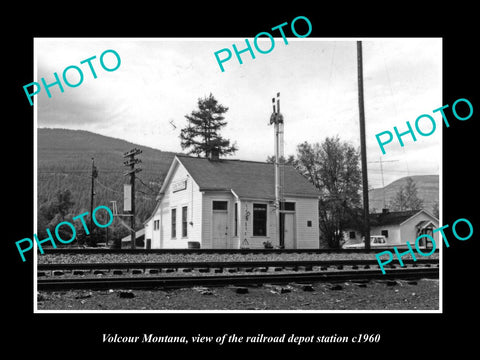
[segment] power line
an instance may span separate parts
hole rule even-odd
[[[44,171],[37,171],[37,173],[48,174],[59,174],[78,173],[91,173],[91,169],[79,170],[74,169],[76,170],[71,169],[73,170],[66,170],[48,171],[42,170]],[[120,170],[104,170],[102,169],[101,173],[122,173],[122,171]]]
[[[123,194],[122,192],[114,189],[110,187],[105,185],[98,180],[98,179],[97,177],[96,181],[98,184],[107,189],[111,191],[119,194]]]
[[[145,195],[141,196],[142,197],[145,199],[150,200],[156,200],[156,196],[149,194],[146,193],[140,190],[136,189],[136,191],[141,193]]]
[[[152,191],[152,193],[156,194],[158,191],[155,190],[150,187],[146,184],[145,183],[137,174],[137,179],[146,187],[150,190]]]

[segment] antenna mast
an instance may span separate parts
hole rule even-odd
[[[372,161],[369,163],[380,163],[380,167],[382,183],[383,201],[383,208],[386,208],[386,197],[384,179],[383,168],[382,164],[385,162],[396,162],[399,160],[392,160],[382,161],[382,159],[380,156],[379,161]]]

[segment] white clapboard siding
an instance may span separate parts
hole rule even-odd
[[[430,221],[434,223],[436,229],[438,226],[438,220],[431,216],[425,211],[421,211],[401,224],[400,227],[401,238],[398,244],[406,244],[407,240],[414,248],[417,235],[417,230],[416,226],[419,222],[424,221]],[[439,243],[439,232],[433,233],[433,237],[436,243],[437,249],[441,247],[441,240]],[[431,246],[431,244],[428,245]]]
[[[296,224],[296,247],[304,249],[317,248],[319,247],[319,234],[318,211],[318,199],[306,198],[297,198],[293,201],[297,202],[295,206]],[[306,226],[308,221],[312,221],[311,227]]]

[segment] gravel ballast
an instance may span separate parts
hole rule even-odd
[[[307,286],[296,284],[277,286],[268,285],[249,287],[203,287],[168,290],[113,290],[91,291],[87,290],[44,292],[38,292],[37,297],[38,310],[168,310],[251,310],[360,310],[439,310],[439,281],[423,279],[414,282],[398,280],[390,283],[383,281],[328,283],[315,283]]]
[[[37,259],[39,264],[63,263],[105,263],[128,262],[148,263],[149,262],[172,262],[227,261],[289,261],[312,260],[340,260],[344,259],[353,260],[376,260],[375,253],[274,253],[268,254],[256,253],[238,254],[232,253],[225,254],[217,253],[196,253],[188,254],[148,253],[127,254],[123,253],[107,253],[105,254],[50,254],[38,255]],[[438,259],[438,253],[435,253],[428,257],[424,257],[418,256],[418,259],[426,258],[431,259]],[[401,259],[407,259],[411,258],[410,253]]]

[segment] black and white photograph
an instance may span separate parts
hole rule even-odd
[[[387,355],[402,350],[429,356],[460,343],[467,348],[474,344],[474,332],[466,327],[474,311],[478,216],[474,208],[478,192],[475,183],[476,126],[478,111],[471,16],[465,7],[450,10],[451,22],[415,7],[368,10],[359,4],[339,10],[273,6],[269,11],[237,6],[221,9],[204,3],[197,11],[187,3],[181,12],[129,4],[129,9],[92,14],[81,27],[79,14],[63,13],[64,25],[49,19],[10,37],[7,46],[17,51],[9,58],[6,132],[17,140],[18,152],[5,151],[7,206],[5,256],[8,261],[3,295],[12,327],[6,343],[19,349],[27,332],[33,346],[52,356],[127,356],[129,352],[162,356],[248,354],[317,354]],[[23,20],[33,19],[33,8]]]
[[[276,38],[265,36],[252,44],[244,39],[35,39],[36,75],[51,87],[37,95],[37,238],[49,238],[45,229],[54,229],[58,245],[49,240],[37,254],[37,310],[158,310],[331,311],[354,310],[441,310],[440,295],[439,223],[441,148],[441,126],[415,118],[441,106],[442,62],[441,38],[392,39],[360,39]],[[400,135],[389,143],[376,133],[408,130],[407,120],[419,129]],[[220,68],[213,51],[237,53],[243,64],[232,58]],[[363,107],[365,154],[361,151],[359,96]],[[55,70],[72,64],[58,84],[51,84]],[[364,184],[368,190],[368,238],[364,219]],[[362,177],[362,156],[367,156],[366,176]],[[406,253],[396,259],[395,247]],[[77,87],[60,86],[62,80]],[[257,52],[272,47],[270,54]],[[385,258],[375,258],[383,250]]]

